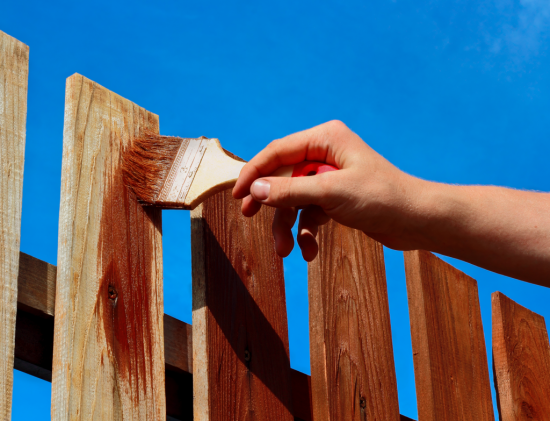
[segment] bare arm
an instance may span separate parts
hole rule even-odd
[[[277,251],[282,256],[288,255],[294,246],[291,230],[297,216],[297,207],[303,208],[300,219],[297,239],[305,259],[311,261],[317,253],[318,247],[315,239],[318,227],[332,218],[340,223],[361,230],[390,248],[402,250],[425,249],[463,260],[484,268],[515,278],[550,287],[550,194],[523,191],[491,186],[454,186],[421,180],[402,172],[378,154],[342,123],[330,122],[273,142],[244,167],[233,192],[235,198],[243,198],[243,213],[248,216],[255,214],[262,204],[277,207],[273,228]],[[310,177],[287,179],[268,177],[279,166],[294,164],[306,159],[326,162],[337,166],[340,171]]]

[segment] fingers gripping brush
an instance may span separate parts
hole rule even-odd
[[[210,139],[203,137],[195,139],[163,136],[147,132],[142,137],[134,139],[133,146],[124,154],[122,168],[125,181],[144,205],[151,205],[167,209],[193,209],[211,195],[234,186],[241,170],[246,163],[222,148],[218,139]],[[272,176],[293,177],[309,176],[336,170],[334,166],[319,162],[305,161],[298,164],[279,168]]]

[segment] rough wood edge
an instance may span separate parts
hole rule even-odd
[[[433,390],[432,383],[431,368],[429,364],[421,364],[421,361],[427,361],[430,359],[429,348],[423,339],[428,336],[425,319],[424,304],[424,297],[421,293],[420,275],[420,257],[418,251],[404,252],[404,259],[409,310],[412,348],[416,390],[418,395],[419,391],[424,391],[428,393]],[[434,420],[434,407],[425,405],[418,409],[419,419]],[[413,320],[421,321],[415,329],[413,327]]]
[[[208,372],[208,351],[207,335],[203,334],[206,330],[207,326],[208,308],[206,304],[205,271],[204,263],[205,259],[204,253],[205,247],[203,235],[205,222],[202,216],[204,206],[200,205],[191,212],[192,262],[192,329],[194,338],[193,345],[193,398],[194,406],[202,409],[199,411],[195,411],[194,421],[209,421],[209,407]]]
[[[311,372],[313,376],[317,375],[325,379],[327,378],[326,367],[325,361],[326,357],[325,342],[321,344],[316,344],[314,338],[323,338],[324,316],[321,284],[321,274],[320,270],[319,259],[315,259],[312,263],[308,264],[308,288],[309,310],[310,342],[310,358]],[[328,421],[330,411],[329,406],[328,385],[326,381],[324,382],[311,382],[311,395],[313,418],[316,421]]]
[[[19,259],[23,177],[26,125],[29,57],[29,47],[16,39],[0,31],[0,100],[2,112],[0,116],[0,167],[2,167],[2,176],[0,180],[0,261],[2,265],[0,276],[0,355],[0,419],[11,419],[16,316],[17,300],[17,282]]]

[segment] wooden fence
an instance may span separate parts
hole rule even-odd
[[[13,368],[52,382],[52,420],[160,420],[331,420],[407,420],[399,411],[382,245],[362,233],[331,222],[319,230],[320,255],[309,267],[311,377],[290,369],[285,293],[282,260],[275,254],[271,234],[272,209],[265,208],[251,220],[241,216],[239,203],[227,192],[218,193],[192,212],[193,326],[163,314],[161,211],[141,207],[121,181],[120,156],[143,130],[159,131],[158,117],[76,73],[67,80],[57,268],[19,251],[28,68],[28,47],[0,31],[0,131],[1,187],[0,250],[2,263],[0,313],[0,418],[10,419]],[[419,420],[493,420],[494,414],[476,281],[426,251],[405,252],[405,260]],[[493,294],[493,338],[494,372],[501,420],[550,419],[550,348],[544,319],[497,292]]]

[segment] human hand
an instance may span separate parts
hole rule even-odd
[[[244,166],[233,190],[233,197],[242,200],[242,211],[245,216],[251,217],[260,210],[262,204],[277,208],[273,223],[273,233],[278,254],[285,258],[291,251],[295,243],[291,231],[301,208],[297,239],[305,261],[312,261],[318,253],[316,238],[318,227],[333,219],[341,224],[358,229],[389,247],[403,250],[415,248],[416,244],[414,236],[410,235],[407,223],[414,212],[414,200],[421,192],[421,181],[402,172],[368,146],[362,139],[341,122],[332,121],[274,141]],[[311,177],[281,178],[268,176],[280,167],[299,163],[305,160],[323,162],[336,166],[340,170],[316,175]]]

